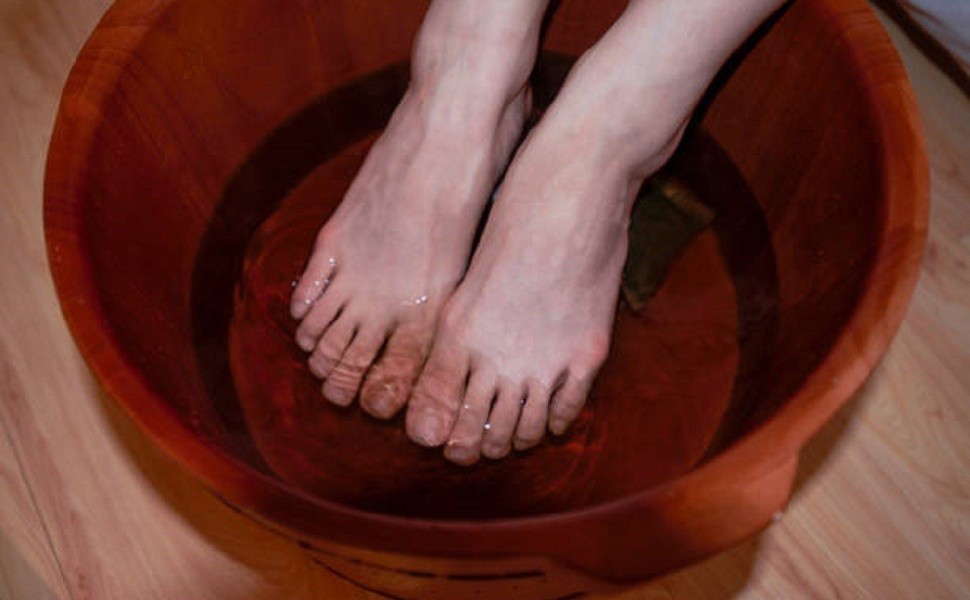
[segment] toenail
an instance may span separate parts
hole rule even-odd
[[[498,459],[506,456],[511,449],[510,445],[500,446],[496,444],[484,444],[482,450],[484,455],[489,458]]]
[[[346,390],[340,389],[330,389],[323,393],[327,399],[336,404],[342,405],[347,403],[350,399]]]
[[[425,446],[431,447],[440,445],[440,431],[443,425],[442,421],[434,412],[426,411],[416,420],[413,430],[415,441]]]
[[[473,449],[463,445],[461,445],[452,440],[447,443],[445,454],[451,460],[457,462],[465,462],[472,461],[476,458],[476,454]]]
[[[388,384],[384,389],[374,393],[365,404],[365,409],[374,416],[382,418],[386,418],[390,417],[393,411],[394,403],[394,393]]]
[[[368,404],[368,406],[372,412],[382,415],[386,413],[390,407],[389,397],[383,394],[372,399]]]
[[[516,437],[513,442],[516,449],[519,450],[525,450],[537,445],[539,440],[528,440],[521,438]]]

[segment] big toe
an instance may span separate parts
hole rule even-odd
[[[467,371],[467,360],[463,353],[448,350],[436,345],[409,399],[406,420],[407,433],[414,442],[427,447],[436,447],[442,445],[448,438],[455,423]]]
[[[368,413],[377,418],[388,419],[397,413],[405,404],[426,357],[433,330],[432,326],[422,323],[402,324],[392,335],[388,341],[383,354],[366,378],[361,393],[361,407]]]

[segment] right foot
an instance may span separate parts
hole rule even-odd
[[[463,275],[483,208],[517,141],[530,106],[526,82],[535,58],[539,24],[545,3],[532,0],[509,2],[503,11],[471,0],[434,3],[420,32],[414,55],[412,83],[381,137],[377,140],[338,209],[318,234],[312,254],[292,296],[291,315],[301,321],[296,333],[297,344],[310,355],[308,362],[311,372],[323,381],[322,394],[337,405],[348,405],[360,393],[362,407],[372,415],[387,419],[403,407],[428,352],[441,307]],[[371,366],[383,348],[381,359]]]

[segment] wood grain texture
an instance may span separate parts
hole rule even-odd
[[[0,598],[35,598],[43,600],[65,597],[67,589],[44,522],[40,515],[31,489],[26,480],[17,455],[11,445],[6,431],[0,430],[0,533]],[[4,390],[2,398],[16,392],[15,384],[8,379],[3,381]]]
[[[0,329],[3,333],[0,420],[10,445],[1,445],[0,522],[7,546],[0,548],[0,592],[20,598],[175,598],[379,598],[359,590],[309,558],[296,547],[232,511],[169,463],[107,402],[87,372],[60,317],[43,252],[40,209],[43,161],[60,87],[81,42],[105,6],[105,2],[5,0],[0,5],[0,140],[0,172],[6,185],[0,220]],[[921,105],[933,170],[934,208],[930,242],[917,295],[895,344],[866,389],[805,449],[796,495],[786,517],[761,538],[697,566],[621,596],[625,598],[821,597],[960,598],[970,586],[970,481],[965,470],[970,461],[968,406],[970,350],[970,211],[970,173],[970,106],[963,96],[898,35]],[[8,556],[21,557],[11,569]]]
[[[801,0],[778,12],[724,72],[675,163],[702,198],[722,200],[713,229],[733,286],[706,268],[720,262],[716,254],[677,267],[643,319],[617,319],[613,348],[591,394],[590,408],[563,439],[500,462],[459,470],[404,439],[401,428],[320,403],[318,390],[293,343],[287,296],[318,224],[351,182],[353,166],[336,167],[343,148],[382,126],[403,91],[410,45],[427,3],[354,0],[282,4],[264,0],[118,0],[80,53],[65,88],[49,151],[45,183],[44,226],[55,286],[76,343],[111,399],[171,457],[227,501],[326,553],[369,568],[355,570],[362,585],[404,598],[438,599],[462,594],[507,600],[559,597],[602,587],[574,579],[579,573],[626,584],[643,581],[726,549],[764,529],[788,502],[801,447],[863,383],[895,334],[914,290],[926,234],[929,176],[910,86],[892,44],[863,0]],[[548,69],[550,56],[576,57],[596,41],[609,17],[622,11],[624,0],[566,0],[549,21],[536,71]],[[301,204],[286,195],[314,168],[339,171],[308,188]]]

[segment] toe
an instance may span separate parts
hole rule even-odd
[[[298,346],[306,352],[311,352],[316,346],[320,338],[338,315],[346,300],[335,290],[331,290],[330,293],[325,294],[310,310],[298,327],[295,336]]]
[[[296,287],[291,297],[290,310],[291,316],[295,319],[302,319],[321,296],[333,278],[336,262],[334,257],[318,243],[309,262]]]
[[[580,412],[586,401],[593,377],[578,378],[569,377],[562,386],[555,394],[551,401],[549,412],[549,431],[555,435],[563,435]]]
[[[409,437],[417,443],[429,447],[439,446],[445,442],[450,434],[456,419],[468,366],[465,355],[456,349],[440,344],[434,347],[410,397],[406,420],[406,426]]]
[[[433,331],[432,325],[423,323],[408,323],[400,326],[389,339],[383,355],[366,377],[361,394],[361,406],[367,412],[377,418],[388,419],[398,412],[405,404],[427,355]]]
[[[507,455],[511,451],[512,440],[520,415],[524,399],[524,394],[522,390],[510,386],[503,389],[492,408],[488,421],[489,428],[484,432],[482,446],[482,455],[492,459],[498,459]]]
[[[534,446],[540,442],[545,432],[547,422],[549,398],[549,391],[548,387],[536,384],[529,386],[527,398],[522,410],[514,435],[513,443],[516,450],[525,450]]]
[[[455,425],[448,440],[444,453],[447,459],[460,465],[471,465],[479,459],[481,452],[481,444],[488,418],[495,391],[495,379],[481,372],[474,372],[471,376],[460,407]]]
[[[315,349],[308,360],[309,369],[318,379],[326,379],[339,362],[343,355],[345,350],[350,343],[355,333],[356,324],[352,319],[342,316],[331,325],[317,344]]]
[[[382,327],[363,326],[356,334],[337,365],[332,369],[322,387],[322,393],[329,401],[342,406],[349,405],[357,394],[364,375],[376,357],[386,338],[386,329]]]

